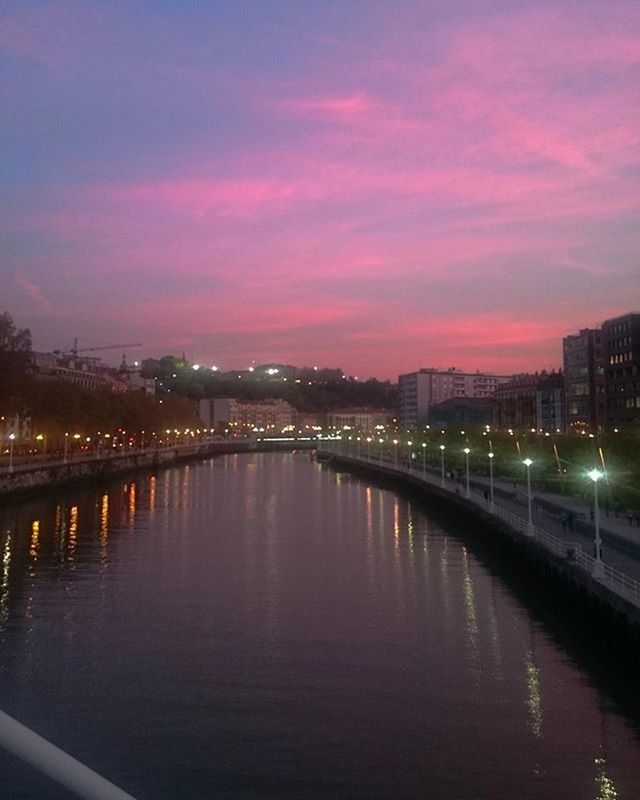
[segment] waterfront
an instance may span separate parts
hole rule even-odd
[[[230,455],[96,488],[69,490],[56,499],[20,504],[0,513],[3,574],[0,597],[2,707],[140,798],[416,798],[633,798],[640,795],[640,744],[634,698],[586,668],[571,641],[547,630],[534,609],[527,609],[490,562],[478,560],[467,536],[430,517],[406,499],[361,480],[318,466],[305,454]],[[66,797],[3,754],[1,764],[15,798]]]

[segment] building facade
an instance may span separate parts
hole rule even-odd
[[[513,377],[511,381],[500,386],[496,391],[496,423],[500,428],[509,429],[530,429],[536,426],[536,393],[540,378],[539,373],[532,374],[524,373]]]
[[[640,425],[640,313],[632,313],[603,322],[601,332],[604,394],[604,426],[608,429],[624,426]]]
[[[296,422],[296,410],[292,405],[281,399],[267,399],[260,401],[243,401],[232,398],[210,398],[199,401],[199,415],[204,427],[210,429],[219,429],[224,428],[240,433],[250,433],[256,429],[262,432],[280,433],[287,428],[293,427]]]
[[[399,408],[401,425],[408,427],[428,424],[430,407],[452,398],[493,398],[497,388],[511,380],[511,376],[502,376],[479,372],[471,373],[461,371],[454,368],[444,371],[426,367],[416,372],[399,375]]]
[[[585,328],[576,333],[563,338],[563,367],[565,386],[565,422],[567,431],[594,433],[601,429],[603,423],[605,399],[603,381],[604,376],[601,337],[601,331],[597,329]]]
[[[346,428],[365,434],[372,434],[377,429],[385,429],[392,423],[394,416],[393,411],[367,408],[345,408],[327,412],[327,427],[329,431],[341,431]]]
[[[539,431],[548,432],[565,432],[565,398],[564,377],[562,372],[553,372],[541,377],[536,389],[536,426]]]
[[[480,397],[460,398],[454,397],[440,403],[432,405],[429,411],[429,424],[433,427],[445,429],[451,427],[485,425],[493,425],[495,414],[495,399],[488,397]]]

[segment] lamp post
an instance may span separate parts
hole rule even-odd
[[[426,452],[427,444],[423,442],[421,446],[422,446],[422,450],[423,458],[422,460],[423,474],[426,474]]]
[[[393,442],[394,448],[394,467],[397,468],[398,464],[398,450],[397,446],[398,444],[398,440],[394,438]]]
[[[489,463],[490,489],[490,500],[489,509],[490,513],[494,513],[494,490],[493,467],[493,461],[494,455],[493,451],[488,453]]]
[[[588,473],[588,477],[593,481],[594,489],[594,521],[595,533],[594,546],[595,556],[593,565],[592,576],[597,579],[604,579],[605,575],[604,570],[604,564],[602,558],[602,544],[600,536],[599,510],[598,493],[598,481],[604,474],[595,468]]]
[[[371,445],[371,441],[372,441],[371,437],[367,437],[366,442],[367,440],[367,461],[370,462],[371,460],[371,450],[370,452]]]
[[[465,454],[466,478],[466,485],[465,496],[468,500],[471,496],[470,487],[469,464],[469,460],[470,448],[466,446],[463,451]]]
[[[14,447],[15,433],[11,433],[8,438],[10,443],[9,448],[9,461],[8,472],[12,474],[14,470],[13,459],[13,453]]]
[[[524,458],[523,463],[527,469],[527,490],[528,512],[527,531],[526,529],[527,536],[534,536],[534,529],[532,517],[532,496],[531,491],[530,468],[533,462],[530,458]]]
[[[65,431],[63,462],[67,464],[68,454],[68,443],[69,433]]]
[[[444,488],[445,484],[445,452],[446,446],[443,444],[440,445],[441,455],[441,487]]]
[[[382,464],[383,460],[383,449],[384,440],[381,438],[379,438],[380,449],[379,452],[379,463]]]
[[[412,452],[411,448],[413,443],[409,440],[407,443],[409,449],[408,450],[407,466],[410,470],[412,466]]]

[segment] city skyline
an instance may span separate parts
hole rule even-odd
[[[640,10],[636,3],[504,2],[499,4],[398,2],[391,7],[369,2],[271,5],[248,1],[206,7],[194,2],[107,6],[96,3],[5,3],[0,14],[0,53],[5,112],[2,127],[2,304],[20,327],[30,327],[36,349],[68,349],[76,336],[87,342],[144,342],[130,357],[186,353],[190,360],[233,368],[268,362],[342,367],[345,374],[396,380],[398,374],[429,366],[508,374],[562,366],[562,336],[640,308],[637,241],[640,54]]]

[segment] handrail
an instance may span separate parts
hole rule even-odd
[[[582,550],[581,544],[568,542],[537,526],[532,526],[532,532],[528,533],[529,525],[526,519],[505,508],[494,501],[493,514],[502,519],[528,539],[536,541],[555,555],[570,557],[581,570],[591,575],[595,558]],[[362,454],[341,453],[340,448],[325,442],[320,446],[335,455],[341,455],[347,459],[373,466],[377,466],[394,473],[406,474],[449,493],[454,493],[448,482],[444,483],[432,473],[412,468],[393,459],[376,457],[372,458]],[[640,609],[640,581],[605,563],[604,568],[604,578],[594,579],[606,585],[614,592]],[[468,501],[484,508],[485,504],[472,494]],[[460,487],[456,483],[456,488],[459,494]]]
[[[125,792],[71,756],[7,714],[0,710],[0,743],[8,750],[51,778],[77,794],[84,800],[135,800],[132,795]]]

